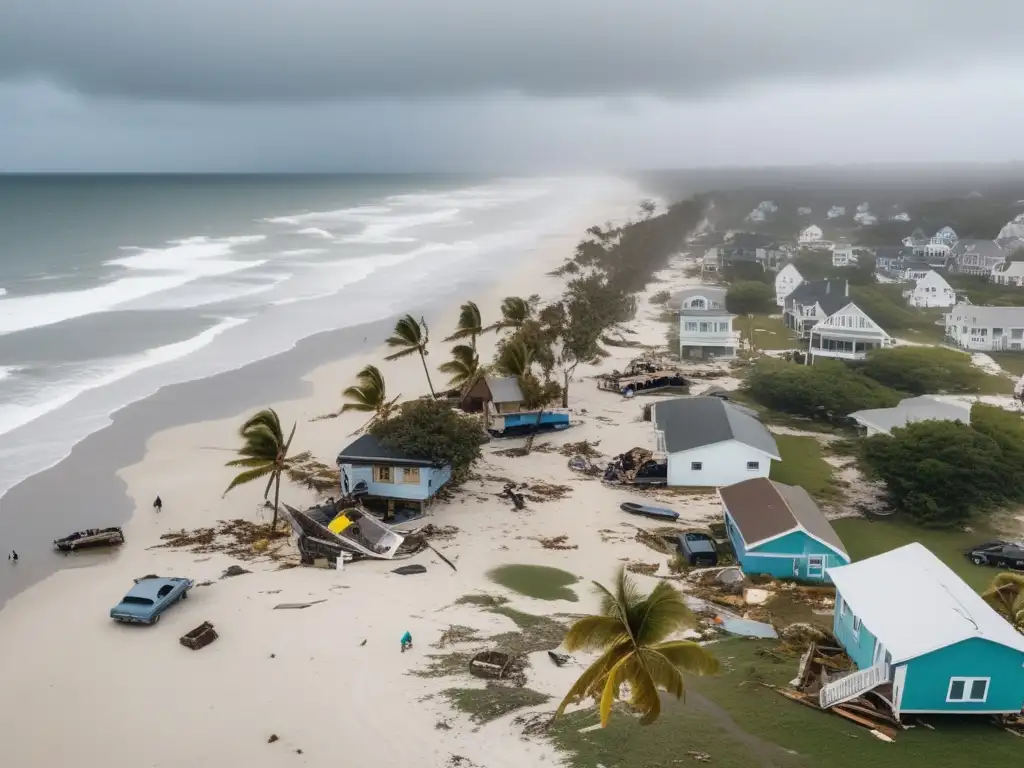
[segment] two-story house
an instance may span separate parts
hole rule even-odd
[[[953,247],[951,251],[952,269],[959,273],[989,276],[996,266],[1005,262],[1008,254],[995,240],[959,240]]]
[[[996,266],[993,270],[990,276],[990,281],[1000,285],[1016,287],[1024,287],[1024,261],[1008,261]]]
[[[832,265],[835,267],[848,267],[856,264],[858,260],[857,255],[853,246],[848,244],[837,244],[832,252]]]
[[[896,277],[904,258],[911,253],[910,249],[906,246],[882,246],[875,249],[875,267],[876,271],[888,277]]]
[[[734,314],[728,312],[725,305],[726,289],[718,286],[700,286],[682,291],[673,296],[673,301],[679,312],[679,353],[681,359],[734,358],[739,347],[740,333],[733,330]]]
[[[756,233],[740,232],[734,234],[727,242],[717,247],[717,260],[721,268],[742,263],[756,264],[764,270],[776,270],[783,259],[783,254],[776,241],[768,236]]]
[[[799,232],[798,239],[799,244],[809,245],[823,240],[824,234],[821,228],[816,225],[811,225]]]
[[[785,298],[783,318],[785,326],[798,333],[800,338],[809,338],[810,330],[820,321],[849,303],[849,286],[847,280],[825,279],[814,281],[803,281]]]
[[[892,346],[894,342],[891,336],[854,303],[848,300],[844,306],[821,320],[809,330],[808,352],[806,362],[812,364],[820,359],[863,360],[871,350]]]
[[[956,303],[954,290],[941,274],[933,270],[929,270],[922,277],[915,280],[913,288],[907,290],[902,293],[910,306],[926,308],[942,307],[946,308],[951,307]]]
[[[776,301],[777,305],[781,308],[785,306],[785,300],[799,284],[803,282],[803,278],[794,264],[790,263],[782,268],[777,274],[775,280]]]
[[[962,349],[970,351],[1024,351],[1024,307],[1005,307],[983,306],[959,302],[945,315],[945,327],[947,339]]]

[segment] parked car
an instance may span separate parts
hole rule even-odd
[[[1024,569],[1024,544],[1017,542],[996,541],[982,544],[971,549],[966,554],[969,560],[977,565],[987,565],[995,567],[1006,568]]]
[[[707,533],[691,531],[680,534],[677,541],[677,548],[684,559],[692,566],[707,567],[712,567],[718,564],[718,555],[715,543],[711,535]]]
[[[165,610],[180,600],[187,599],[189,590],[195,585],[193,580],[181,577],[169,577],[147,576],[136,580],[134,585],[124,597],[121,602],[111,609],[110,615],[115,621],[127,623],[138,623],[151,625],[157,623]]]

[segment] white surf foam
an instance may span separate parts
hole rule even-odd
[[[0,435],[18,428],[69,403],[84,392],[111,384],[137,372],[184,357],[208,345],[219,334],[244,323],[246,319],[234,318],[224,318],[216,325],[187,340],[151,349],[139,355],[98,361],[80,380],[60,383],[48,391],[44,388],[34,402],[8,403],[0,406]]]
[[[321,228],[315,227],[310,227],[298,230],[296,234],[311,236],[326,239],[334,240],[334,235],[330,232]]]
[[[285,216],[273,217],[262,219],[266,223],[300,226],[305,223],[324,222],[343,222],[354,217],[370,214],[375,215],[388,213],[392,210],[388,206],[366,205],[327,211],[313,211]]]
[[[117,266],[146,276],[123,277],[93,288],[0,299],[0,335],[57,323],[99,312],[108,311],[157,293],[179,287],[199,279],[224,275],[262,265],[266,259],[244,261],[222,258],[231,254],[235,245],[259,242],[266,236],[259,235],[211,239],[199,237],[176,241],[168,248],[158,249],[125,248],[131,255],[105,262],[109,266]]]
[[[23,369],[19,366],[0,366],[0,381],[13,377],[14,374]]]
[[[6,295],[7,292],[5,288],[0,287],[0,296]]]

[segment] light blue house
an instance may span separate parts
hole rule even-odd
[[[384,446],[374,436],[366,434],[360,437],[344,449],[337,457],[342,496],[359,496],[367,507],[386,506],[389,518],[398,510],[413,516],[423,512],[439,491],[451,478],[451,466],[446,464],[440,465],[426,457],[410,455]]]
[[[726,529],[741,568],[746,573],[813,582],[828,581],[828,568],[847,564],[851,561],[840,539],[822,512],[803,488],[786,485],[759,476],[719,489],[719,495],[723,506]]]
[[[853,564],[829,570],[837,591],[833,633],[860,670],[822,687],[819,699],[823,707],[835,705],[873,689],[891,703],[894,716],[923,713],[978,714],[1019,713],[1024,705],[1024,637],[923,545],[916,542]]]

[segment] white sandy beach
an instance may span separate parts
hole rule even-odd
[[[120,471],[136,512],[125,528],[128,543],[114,554],[76,556],[93,567],[65,569],[14,599],[0,613],[0,685],[5,701],[0,736],[5,766],[105,765],[114,768],[245,765],[257,768],[284,765],[447,766],[455,754],[489,768],[557,763],[557,754],[544,742],[524,739],[507,717],[478,728],[435,694],[444,688],[483,685],[471,678],[424,679],[407,673],[424,665],[432,643],[453,623],[491,634],[515,629],[510,619],[453,602],[465,594],[484,590],[511,598],[511,606],[535,614],[583,612],[595,607],[585,580],[575,586],[581,602],[532,600],[499,588],[485,574],[504,562],[557,566],[588,580],[608,581],[624,559],[664,563],[664,558],[633,539],[635,523],[617,509],[631,494],[572,473],[559,453],[539,451],[519,459],[494,455],[520,441],[496,441],[485,446],[479,474],[570,485],[573,492],[560,501],[532,503],[521,513],[496,495],[500,481],[471,481],[450,501],[433,507],[431,522],[460,528],[454,540],[435,543],[459,567],[456,573],[428,551],[407,562],[426,564],[426,575],[392,575],[393,562],[360,562],[339,572],[310,568],[279,570],[272,561],[238,563],[229,557],[151,548],[165,532],[237,518],[267,519],[256,483],[221,496],[233,473],[223,465],[237,444],[236,429],[247,414],[168,430],[151,438],[143,461]],[[310,418],[339,409],[340,392],[367,361],[380,364],[392,392],[410,399],[427,391],[419,358],[384,363],[384,347],[321,367],[307,377],[314,392],[304,399],[272,403],[285,422],[299,421],[294,446],[330,464],[364,418],[359,414],[310,423]],[[537,444],[599,440],[609,456],[637,445],[654,447],[649,425],[640,420],[643,398],[632,401],[599,390],[582,365],[569,392],[575,428],[537,439]],[[199,587],[152,628],[119,626],[107,614],[138,575],[183,575],[212,585]],[[561,292],[561,281],[545,275],[568,255],[588,222],[581,222],[520,264],[499,284],[474,297],[488,321],[504,296],[538,293],[549,299]],[[580,662],[558,669],[545,658],[535,658],[528,672],[529,687],[559,699],[581,668]],[[634,328],[641,343],[663,345],[665,329],[656,307],[643,300]],[[431,322],[431,366],[446,360],[448,346],[440,341],[455,324],[457,305]],[[207,619],[215,625],[220,639],[197,653],[178,644],[178,637]],[[694,522],[714,514],[717,506],[709,496],[670,497],[673,506]],[[563,534],[579,549],[547,551],[532,537]],[[638,350],[612,347],[600,369],[621,368]],[[314,500],[309,493],[283,485],[282,500],[300,508]],[[326,600],[303,610],[272,610],[279,602]],[[410,630],[416,644],[412,653],[399,653],[399,636]],[[675,284],[653,284],[651,290],[679,287],[683,280],[679,264],[669,270]],[[241,563],[251,574],[220,580],[223,569]],[[618,218],[633,210],[598,211],[592,221]],[[481,338],[482,359],[489,359],[496,336]],[[150,506],[157,493],[165,503],[159,515]]]

